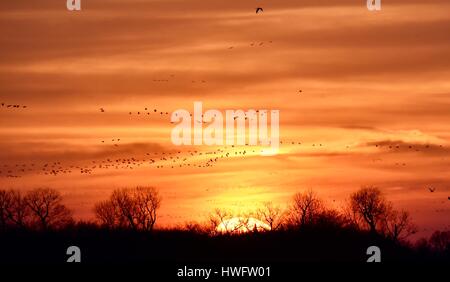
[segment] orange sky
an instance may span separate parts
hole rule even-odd
[[[0,103],[27,105],[26,109],[0,108],[0,184],[2,188],[28,189],[38,186],[47,186],[60,190],[78,218],[92,218],[92,207],[96,201],[106,198],[114,188],[138,185],[156,186],[164,197],[159,224],[167,225],[203,218],[216,206],[247,212],[268,200],[284,205],[296,191],[312,188],[331,206],[340,206],[349,194],[365,184],[379,185],[396,206],[409,210],[424,235],[432,229],[449,229],[450,128],[450,18],[448,1],[382,1],[382,11],[374,13],[367,10],[364,1],[304,0],[201,1],[83,0],[81,12],[67,12],[64,0],[16,1],[0,1]],[[280,134],[283,142],[278,155],[269,157],[258,154],[260,148],[188,147],[175,148],[170,141],[171,124],[167,115],[160,116],[158,111],[171,112],[179,108],[192,110],[194,101],[202,101],[204,109],[280,109]],[[42,174],[42,167],[47,163],[66,168],[73,166],[92,168],[102,161],[135,158],[132,169],[96,169],[89,175],[79,173],[79,169],[53,176]],[[230,157],[219,159],[212,168],[167,167],[170,161],[159,161],[163,151],[191,164],[204,164],[217,148],[230,153]],[[202,156],[191,157],[189,151],[203,152]],[[264,7],[264,13],[255,14],[256,6]],[[436,187],[436,193],[426,192],[429,186]],[[7,178],[8,171],[21,178]],[[121,138],[118,147],[110,140]],[[151,155],[158,163],[148,164]],[[249,151],[245,156],[235,152]],[[155,168],[165,162],[164,169]]]

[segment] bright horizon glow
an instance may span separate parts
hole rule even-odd
[[[259,220],[252,217],[248,218],[240,217],[236,217],[223,221],[215,230],[221,233],[243,233],[255,231],[266,231],[270,230],[270,226]]]

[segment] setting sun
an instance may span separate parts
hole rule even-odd
[[[270,226],[259,220],[251,217],[249,218],[239,217],[235,217],[221,222],[217,228],[217,231],[223,233],[242,233],[258,231],[266,231],[270,230]]]

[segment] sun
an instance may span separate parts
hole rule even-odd
[[[217,226],[216,230],[221,233],[244,233],[254,231],[266,231],[270,230],[270,226],[260,220],[253,218],[235,217],[224,221]]]

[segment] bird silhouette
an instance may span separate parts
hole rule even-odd
[[[430,192],[435,192],[436,188],[435,188],[429,187],[431,188],[428,188]]]
[[[21,108],[25,109],[28,107],[24,105],[14,104],[7,104],[4,102],[2,102],[1,105],[3,107],[10,108],[14,108],[16,109]]]
[[[256,8],[256,13],[263,12],[263,8],[259,7]]]

